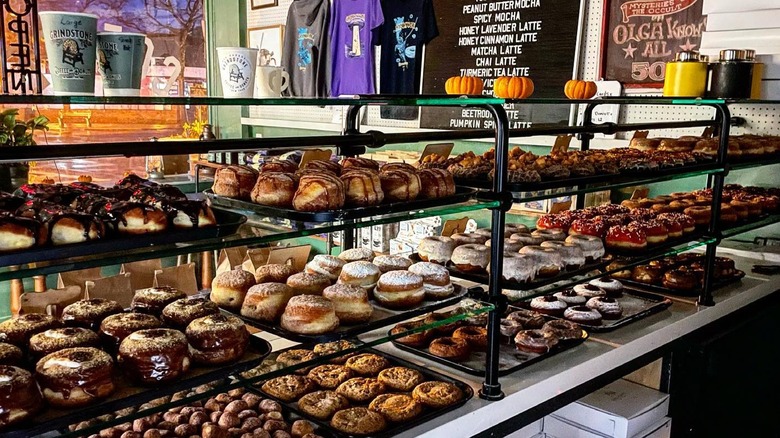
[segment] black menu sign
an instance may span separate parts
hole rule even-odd
[[[603,75],[605,79],[619,81],[629,87],[661,87],[664,83],[666,63],[673,60],[676,52],[687,50],[699,50],[702,32],[706,26],[706,16],[702,16],[702,0],[610,0],[604,38]]]
[[[572,78],[579,28],[579,16],[580,2],[575,0],[511,0],[501,1],[479,0],[433,0],[440,35],[427,45],[423,78],[423,94],[445,94],[444,85],[448,77],[468,75],[482,78],[485,84],[485,95],[492,96],[493,81],[500,76],[523,76],[531,78],[535,85],[534,97],[563,97],[563,88],[566,81]],[[494,125],[487,111],[464,108],[438,108],[422,107],[421,127],[428,128],[453,129],[458,128],[491,129]],[[507,109],[512,128],[528,127],[534,122],[568,122],[570,105],[508,105]]]

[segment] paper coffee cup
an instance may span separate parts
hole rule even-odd
[[[116,32],[102,32],[97,34],[97,68],[103,79],[104,95],[109,96],[139,96],[144,65],[146,47],[145,42],[146,35],[138,33]]]
[[[97,16],[91,14],[51,11],[39,12],[52,80],[52,84],[55,95],[94,95],[96,46]]]
[[[218,47],[217,50],[223,92],[223,96],[227,98],[252,98],[254,92],[255,72],[258,53],[258,49],[235,47]]]

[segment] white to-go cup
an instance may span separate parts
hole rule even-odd
[[[224,98],[252,98],[254,92],[255,74],[257,58],[259,49],[236,47],[218,47],[217,52]]]

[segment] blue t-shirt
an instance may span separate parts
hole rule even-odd
[[[334,0],[332,4],[330,25],[332,70],[331,81],[331,96],[343,95],[370,94],[375,94],[374,75],[374,60],[372,36],[372,31],[384,22],[379,0]]]

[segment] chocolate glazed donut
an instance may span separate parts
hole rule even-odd
[[[190,362],[187,339],[184,334],[176,330],[168,329],[149,329],[135,332],[126,337],[120,345],[117,358],[120,365],[130,378],[142,384],[156,384],[176,380],[189,370]]]

